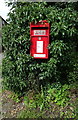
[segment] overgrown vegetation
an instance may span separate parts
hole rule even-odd
[[[77,83],[72,85],[72,84],[68,86],[68,85],[64,84],[66,85],[61,86],[61,84],[57,83],[51,84],[53,85],[48,85],[48,87],[46,87],[46,89],[41,88],[41,92],[37,93],[34,93],[34,91],[29,91],[24,97],[24,103],[26,106],[26,110],[22,111],[18,117],[21,118],[55,118],[53,117],[62,118],[60,117],[65,118],[72,118],[77,119],[78,117],[78,113],[77,115],[78,111],[76,105],[78,104],[77,99],[76,99],[71,96],[75,95],[73,96],[77,95],[78,97],[78,94],[73,92],[76,91],[77,92],[78,92],[78,90],[75,88],[78,87],[78,81]],[[73,86],[74,88],[74,91],[73,90]],[[55,112],[56,111],[58,112]]]
[[[25,104],[30,106],[29,107],[29,108],[32,107],[32,108],[36,107],[34,108],[39,107],[40,111],[45,107],[49,105],[50,102],[55,102],[57,105],[62,106],[66,106],[64,105],[68,104],[69,98],[69,90],[68,92],[69,86],[65,84],[65,85],[62,86],[57,83],[55,84],[54,84],[48,87],[48,90],[43,90],[43,88],[41,88],[41,93],[34,94],[36,95],[34,97],[33,92],[32,94],[31,92],[32,96],[31,95],[32,99],[29,97],[26,96],[25,99]]]
[[[52,103],[57,105],[61,109],[66,106],[71,104],[69,103],[71,99],[70,97],[71,85],[71,84],[76,83],[78,79],[78,48],[77,50],[78,44],[78,11],[75,6],[78,3],[55,3],[37,2],[39,3],[33,2],[29,3],[29,2],[24,3],[18,2],[16,3],[12,3],[12,8],[10,11],[8,20],[9,24],[4,27],[3,32],[3,46],[5,50],[6,54],[4,59],[3,60],[3,78],[4,78],[3,82],[3,86],[7,89],[11,90],[18,94],[20,96],[25,95],[28,90],[28,94],[31,89],[31,92],[31,98],[27,96],[29,95],[24,96],[25,101],[25,103],[28,109],[24,112],[22,117],[27,117],[31,116],[31,118],[36,116],[34,111],[33,112],[34,116],[31,115],[33,109],[36,110],[37,108],[40,112],[39,114],[36,114],[39,117],[41,117],[43,113],[41,111],[45,109],[51,108]],[[34,21],[32,22],[36,23],[41,20],[47,20],[50,24],[50,43],[48,47],[49,51],[49,57],[47,60],[37,59],[32,58],[29,53],[30,49],[30,22]],[[64,112],[60,113],[60,117],[73,118],[76,117],[76,112],[72,112],[72,115],[71,112],[72,110],[67,111],[69,112],[64,113]],[[32,91],[34,91],[37,93],[33,93]],[[11,2],[10,4],[7,5],[11,5]],[[17,101],[17,96],[16,99]]]
[[[9,20],[8,18],[9,24],[4,28],[3,33],[3,47],[5,48],[6,52],[6,56],[4,60],[3,61],[3,70],[4,84],[10,89],[23,94],[28,88],[30,89],[34,88],[34,89],[38,88],[42,85],[44,86],[45,84],[52,83],[57,81],[62,83],[63,84],[68,82],[69,84],[69,80],[68,77],[72,78],[72,71],[74,70],[74,66],[76,66],[77,68],[78,63],[74,63],[73,59],[75,58],[74,53],[75,52],[76,52],[77,43],[78,33],[77,27],[78,23],[78,19],[77,15],[78,15],[77,11],[74,9],[73,4],[63,3],[60,5],[56,3],[52,3],[50,6],[48,3],[41,2],[43,3],[21,3],[20,2],[12,4],[12,8],[9,14]],[[30,31],[29,23],[33,21],[36,23],[36,22],[40,20],[48,20],[48,23],[49,21],[51,27],[50,31],[50,35],[49,54],[49,59],[45,60],[37,60],[32,58],[29,53],[30,45],[30,35],[29,29]],[[76,82],[77,78],[78,77],[74,77]],[[70,80],[73,81],[73,79]]]

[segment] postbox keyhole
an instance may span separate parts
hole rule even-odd
[[[41,40],[41,37],[38,37],[38,40]]]

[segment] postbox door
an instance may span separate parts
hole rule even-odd
[[[48,47],[47,49],[48,45],[48,37],[46,36],[44,37],[32,37],[31,42],[31,52],[33,57],[36,58],[47,58],[48,56]]]

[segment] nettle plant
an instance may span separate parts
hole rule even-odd
[[[51,3],[51,4],[43,2],[28,2],[24,3],[20,2],[15,2],[17,3],[11,3],[7,4],[12,6],[12,7],[8,15],[9,16],[8,20],[8,24],[4,27],[3,32],[3,45],[6,54],[4,59],[3,60],[3,76],[4,80],[3,82],[5,86],[6,87],[16,92],[24,94],[23,93],[28,89],[33,89],[31,88],[38,89],[42,85],[44,86],[45,84],[50,83],[57,81],[63,82],[67,81],[67,77],[69,73],[69,68],[71,65],[72,58],[70,54],[73,50],[71,46],[71,42],[74,42],[78,39],[74,36],[77,36],[77,27],[76,29],[77,21],[77,13],[74,9],[71,4],[66,3],[59,5],[59,3]],[[36,23],[41,20],[47,20],[50,24],[50,43],[48,47],[49,51],[49,58],[45,60],[39,59],[35,59],[31,57],[29,52],[30,50],[30,22],[32,22],[32,21]]]

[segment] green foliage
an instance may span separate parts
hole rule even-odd
[[[26,109],[20,113],[21,114],[17,116],[20,118],[41,118],[39,117],[44,118],[54,118],[52,117],[57,115],[55,115],[57,113],[55,113],[58,109],[59,116],[58,114],[58,117],[66,119],[69,118],[74,118],[74,119],[78,117],[77,112],[78,114],[77,108],[78,107],[76,107],[78,103],[77,99],[73,101],[71,101],[71,97],[68,97],[74,95],[71,93],[71,89],[74,90],[78,85],[77,83],[72,85],[72,84],[68,86],[67,84],[63,85],[62,85],[59,83],[55,83],[51,85],[48,85],[45,89],[41,87],[41,89],[40,93],[35,93],[32,91],[28,92],[27,95],[24,96],[24,104],[26,105]],[[54,115],[52,114],[54,113]]]
[[[32,109],[28,109],[23,111],[19,114],[21,115],[18,115],[18,118],[35,118],[33,119],[38,118],[42,118],[42,115],[45,113],[41,112],[37,112],[39,111]]]
[[[45,97],[44,92],[42,86],[41,87],[41,92],[39,93],[34,94],[30,93],[26,96],[24,96],[24,102],[27,108],[39,108],[40,111],[42,111],[42,110],[45,106]],[[31,94],[32,94],[32,95],[31,96]]]
[[[55,102],[57,105],[62,106],[66,106],[68,103],[70,99],[69,97],[69,93],[68,89],[69,91],[69,86],[65,84],[66,85],[61,86],[61,84],[55,83],[57,84],[53,84],[52,86],[48,86],[50,87],[46,90],[43,90],[42,86],[41,88],[41,92],[36,94],[33,94],[32,97],[30,92],[28,95],[29,96],[24,96],[24,102],[27,108],[39,108],[40,112],[41,111],[47,106],[48,108],[48,106],[51,102]],[[57,87],[54,87],[55,86]]]
[[[51,100],[57,104],[57,105],[64,106],[67,104],[68,104],[69,100],[69,90],[68,92],[69,86],[65,84],[66,85],[61,86],[57,86],[55,89],[55,87],[51,88],[48,90],[48,94],[47,98],[48,102],[51,102]]]
[[[19,103],[20,102],[19,95],[15,93],[12,93],[10,94],[6,97],[10,98],[17,103]]]
[[[70,71],[69,74],[68,78],[70,83],[71,83],[75,82],[75,84],[77,80],[78,82],[78,56],[76,59],[75,57],[73,70]]]
[[[72,6],[72,2],[71,4],[65,3],[60,5],[53,2],[50,6],[49,3],[41,2],[34,3],[34,2],[29,3],[29,2],[24,3],[18,2],[12,4],[12,7],[8,15],[9,15],[9,19],[8,20],[9,24],[6,25],[3,30],[3,47],[5,48],[6,54],[6,55],[3,61],[3,72],[4,84],[7,88],[19,93],[23,95],[26,91],[26,90],[34,88],[35,90],[39,89],[41,85],[45,86],[46,84],[54,82],[59,81],[62,83],[64,83],[68,82],[68,77],[69,73],[73,68],[73,64],[72,53],[77,45],[77,38],[78,32],[77,28],[78,22],[78,17],[77,19],[78,12]],[[29,55],[30,47],[30,29],[29,25],[32,21],[36,23],[41,20],[47,20],[50,24],[50,43],[48,47],[49,47],[49,59],[45,60],[37,60],[33,58]],[[74,44],[73,49],[71,44]]]

